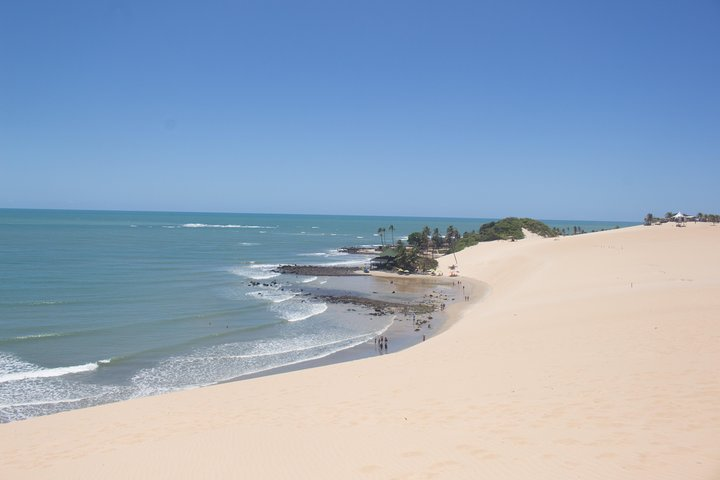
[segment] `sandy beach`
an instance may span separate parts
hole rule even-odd
[[[444,332],[412,348],[387,355],[68,412],[0,425],[0,478],[280,478],[337,479],[341,478],[546,479],[720,479],[720,226],[690,223],[683,229],[673,225],[637,227],[555,239],[531,238],[516,242],[488,242],[457,253],[461,282],[483,282],[488,288],[483,297],[453,305],[451,313],[457,317]],[[440,259],[446,276],[453,256]]]

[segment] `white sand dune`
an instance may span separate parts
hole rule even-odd
[[[475,280],[487,283],[490,289],[483,299],[461,304],[458,319],[446,332],[410,349],[395,354],[81,410],[0,425],[0,478],[278,478],[339,479],[343,478],[544,479],[720,479],[720,226],[692,223],[685,228],[666,226],[638,227],[558,239],[533,238],[517,242],[488,242],[458,253],[457,259],[467,290]],[[445,273],[454,258],[441,259]]]

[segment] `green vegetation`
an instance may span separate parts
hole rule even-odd
[[[490,222],[482,225],[477,232],[467,232],[454,243],[450,251],[456,252],[481,242],[497,240],[518,240],[524,238],[523,228],[529,231],[544,237],[554,237],[559,234],[547,225],[540,221],[528,218],[523,218],[510,217],[494,222]]]
[[[696,216],[697,220],[701,222],[709,222],[716,223],[720,222],[720,215],[718,214],[708,214],[698,213]]]
[[[398,243],[393,250],[394,256],[394,264],[395,268],[413,273],[420,271],[423,272],[433,270],[438,267],[438,263],[435,259],[424,256],[421,250],[413,247],[407,249],[402,243],[402,241],[398,241]]]
[[[438,228],[432,230],[426,225],[421,232],[411,232],[406,245],[401,239],[395,244],[383,249],[383,255],[375,259],[376,268],[396,269],[411,272],[426,272],[437,268],[438,262],[433,258],[437,254],[445,254],[459,251],[480,242],[496,240],[516,240],[524,238],[523,229],[545,237],[555,237],[560,233],[539,221],[528,218],[518,218],[510,217],[501,220],[483,224],[478,231],[465,232],[462,236],[453,225],[447,227],[445,237],[441,236]],[[384,237],[385,227],[380,227],[378,233],[384,246]],[[391,234],[395,228],[390,226]]]

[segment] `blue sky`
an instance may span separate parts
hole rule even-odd
[[[720,213],[720,0],[642,1],[286,1],[25,1],[0,2],[0,208],[48,208],[491,217],[518,215],[545,218],[633,220],[674,209]]]

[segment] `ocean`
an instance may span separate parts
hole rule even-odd
[[[329,291],[390,298],[389,282],[366,277],[326,277],[282,275],[272,271],[279,264],[364,265],[372,257],[339,252],[339,248],[395,241],[427,225],[443,232],[451,223],[461,232],[477,229],[486,219],[423,218],[255,214],[20,210],[0,209],[0,423],[61,411],[218,383],[296,365],[354,350],[372,354],[373,339],[391,327],[395,317],[322,301],[305,291]],[[549,225],[572,229],[576,225],[588,231],[633,225],[627,222],[596,222],[546,221]],[[421,298],[427,289],[407,290],[401,300],[411,302]],[[386,228],[383,240],[377,232],[380,227]]]

